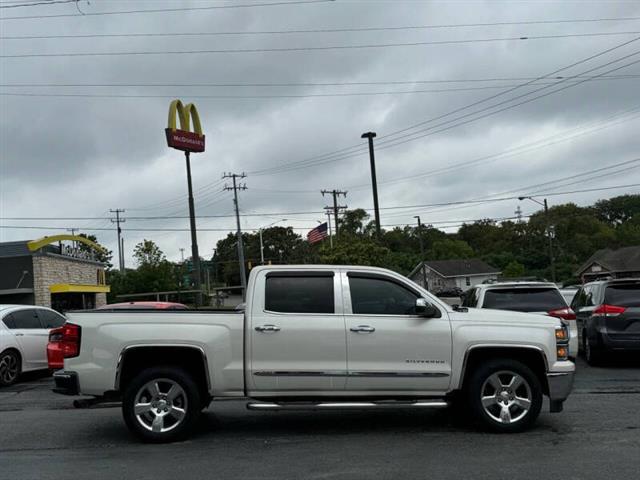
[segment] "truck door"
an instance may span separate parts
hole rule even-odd
[[[415,314],[416,299],[423,297],[415,286],[398,278],[382,274],[353,271],[344,273],[343,284],[348,357],[347,362],[348,373],[346,391],[367,391],[373,394],[397,392],[445,392],[449,387],[451,371],[451,327],[446,310],[436,304],[440,312],[439,318],[425,318]]]
[[[254,292],[249,313],[248,351],[250,355],[247,382],[249,391],[264,393],[271,392],[283,395],[312,395],[317,392],[344,391],[346,379],[346,345],[344,317],[342,313],[342,294],[338,274],[328,270],[277,270],[258,273],[256,285],[265,286]]]

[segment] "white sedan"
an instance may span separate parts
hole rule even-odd
[[[57,312],[49,308],[27,305],[0,305],[0,386],[6,386],[15,383],[21,373],[35,370],[48,369],[46,348],[50,329],[62,326],[67,320]]]

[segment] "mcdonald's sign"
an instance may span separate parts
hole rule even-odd
[[[180,100],[173,100],[170,105],[168,116],[168,126],[165,130],[168,146],[186,152],[203,152],[205,149],[205,139],[196,107],[192,102],[184,106]],[[179,117],[180,129],[176,129],[176,115]],[[191,121],[193,121],[193,133],[190,127]]]

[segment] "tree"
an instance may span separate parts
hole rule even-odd
[[[111,269],[113,266],[111,262],[113,256],[113,252],[107,249],[98,242],[96,235],[88,235],[81,232],[78,236],[83,237],[101,246],[105,250],[97,251],[88,245],[78,242],[79,249],[83,251],[89,251],[95,253],[96,260],[104,264],[107,270]]]
[[[143,241],[137,244],[134,248],[134,253],[133,255],[139,267],[147,266],[156,267],[166,260],[166,258],[164,254],[156,244],[151,240],[144,239]]]
[[[636,215],[640,214],[640,195],[634,194],[628,194],[615,197],[610,199],[600,200],[596,202],[593,208],[599,220],[607,223],[613,226],[619,225],[629,220]]]
[[[463,259],[475,257],[473,249],[465,241],[450,239],[436,240],[427,255],[427,258],[433,260]]]
[[[516,261],[512,261],[504,268],[502,273],[504,277],[511,278],[523,277],[525,274],[525,266],[520,263]]]

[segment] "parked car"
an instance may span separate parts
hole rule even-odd
[[[561,288],[560,291],[565,300],[568,305],[571,305],[576,294],[580,288],[580,286],[575,286],[571,285],[573,286],[569,286]]]
[[[50,330],[62,326],[66,320],[61,314],[49,308],[25,305],[0,305],[0,386],[6,386],[15,383],[18,379],[21,373],[48,368],[47,355],[47,344]]]
[[[549,395],[551,412],[559,412],[572,387],[575,365],[568,358],[568,328],[557,318],[503,311],[475,310],[457,311],[424,289],[396,272],[378,268],[357,266],[302,265],[298,266],[260,266],[250,270],[245,311],[198,311],[112,312],[105,310],[71,312],[65,328],[54,330],[65,350],[64,370],[54,374],[55,392],[95,396],[94,402],[121,400],[124,419],[130,430],[145,441],[166,442],[185,437],[211,400],[249,397],[248,409],[270,411],[292,409],[443,408],[455,401],[486,428],[502,432],[519,432],[534,424],[542,406],[543,395]]]
[[[184,310],[189,309],[186,305],[179,303],[173,302],[151,301],[132,301],[130,302],[126,302],[110,304],[98,307],[99,310],[112,309],[139,309]]]
[[[597,281],[585,284],[576,295],[572,304],[577,316],[577,324],[580,337],[580,345],[588,363],[595,366],[607,358],[612,352],[640,352],[640,278],[621,279]]]
[[[579,345],[578,332],[575,314],[556,285],[549,282],[498,282],[489,284],[481,284],[467,291],[464,296],[462,306],[474,308],[507,310],[537,314],[556,317],[561,319],[569,325],[570,337],[569,352],[572,359],[578,355]]]

